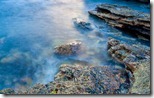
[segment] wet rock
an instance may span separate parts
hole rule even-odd
[[[78,18],[74,18],[73,20],[75,25],[78,27],[79,27],[86,30],[93,30],[94,28],[94,26],[90,23],[85,21],[85,20]]]
[[[139,60],[148,59],[150,58],[150,50],[140,46],[140,47],[136,45],[132,46],[131,46],[124,44],[123,44],[119,41],[115,39],[110,38],[108,42],[108,53],[117,61],[126,65],[132,72],[136,70],[138,66],[138,62]]]
[[[119,41],[115,39],[110,38],[108,42],[108,47],[109,45],[108,52],[113,58],[119,62],[124,64],[127,68],[128,69],[133,73],[135,81],[130,91],[131,94],[150,94],[150,49],[147,48],[139,45],[135,45],[129,46],[125,44],[123,44]]]
[[[71,65],[65,64],[61,66],[60,69],[59,73],[56,75],[55,80],[56,83],[61,83],[61,86],[57,92],[57,93],[62,94],[68,93],[71,94],[127,94],[130,86],[131,86],[131,83],[129,79],[130,79],[126,70],[120,70],[112,68],[105,66],[98,66],[80,65]],[[121,92],[124,91],[125,89],[125,92]],[[70,83],[67,83],[68,82]],[[79,89],[76,89],[77,88]]]
[[[54,86],[52,83],[47,83],[49,84],[44,85],[46,84],[37,84],[33,87],[28,89],[25,91],[18,91],[17,94],[48,94],[53,90]]]
[[[150,94],[151,92],[150,86],[151,88],[150,83],[150,59],[145,59],[147,60],[143,60],[139,62],[139,68],[135,71],[134,71],[133,75],[134,73],[135,81],[130,91],[132,94]]]
[[[117,69],[113,67],[103,66],[95,66],[88,64],[88,65],[84,63],[76,63],[72,64],[62,64],[60,67],[59,71],[55,77],[54,81],[50,83],[46,84],[38,84],[31,88],[25,91],[17,91],[16,94],[128,94],[130,88],[132,84],[131,80],[132,76],[130,72],[128,70],[122,69]]]
[[[123,6],[107,4],[102,4],[97,6],[96,10],[90,11],[89,12],[90,14],[98,17],[104,20],[110,24],[111,26],[119,28],[123,30],[129,31],[130,34],[132,34],[132,32],[138,35],[139,35],[150,38],[150,14],[143,13],[136,11],[133,10],[127,7]]]
[[[55,52],[54,50],[55,54],[64,55],[73,55],[78,53],[81,47],[81,42],[79,41],[76,41],[69,43],[55,47]]]
[[[112,38],[109,38],[108,45],[108,47],[107,45],[108,49],[121,43],[120,42],[120,41],[117,40]]]
[[[8,88],[8,89],[1,90],[0,93],[1,94],[15,94],[15,91],[12,89]]]

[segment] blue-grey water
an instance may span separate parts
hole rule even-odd
[[[127,0],[0,0],[0,89],[9,88],[20,89],[24,89],[29,87],[37,83],[47,83],[53,80],[55,75],[58,70],[59,66],[63,63],[67,63],[75,61],[86,61],[92,64],[97,65],[104,66],[102,65],[115,66],[119,64],[113,60],[108,56],[106,46],[107,48],[107,41],[108,37],[116,38],[125,42],[129,44],[140,44],[144,45],[149,48],[151,42],[140,39],[133,36],[128,35],[118,30],[113,28],[103,21],[95,17],[89,16],[88,11],[94,9],[97,4],[104,3],[123,5],[127,6],[135,10],[142,11],[140,12],[150,13],[150,9],[149,5],[135,2]],[[70,42],[74,40],[78,40],[82,41],[84,48],[82,53],[76,56],[72,57],[58,57],[54,55],[53,51],[55,46]],[[101,33],[102,37],[98,36],[92,32],[84,31],[79,29],[74,26],[73,22],[73,18],[81,18],[88,22],[92,23]]]

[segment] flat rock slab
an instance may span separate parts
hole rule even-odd
[[[150,36],[150,14],[144,13],[143,13],[136,11],[124,6],[115,5],[107,4],[100,4],[102,5],[98,5],[95,10],[91,11],[89,11],[90,14],[98,17],[104,20],[110,24],[111,26],[123,29],[123,30],[130,31],[129,33],[133,33],[132,32],[138,35],[144,36],[149,38]]]

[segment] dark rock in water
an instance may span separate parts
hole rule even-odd
[[[119,28],[125,30],[130,32],[128,33],[132,33],[132,32],[137,34],[138,35],[139,35],[150,38],[150,14],[143,13],[136,11],[130,9],[130,8],[123,6],[107,4],[102,4],[97,6],[96,10],[90,11],[89,12],[90,14],[98,17],[104,20],[110,24],[111,26]]]
[[[64,55],[73,55],[78,53],[81,47],[81,42],[79,41],[75,41],[70,43],[69,43],[62,45],[61,45],[57,47],[55,47],[55,54]]]
[[[76,26],[77,26],[83,29],[88,30],[93,30],[94,28],[94,26],[90,23],[85,21],[85,20],[78,18],[74,18],[73,20]]]

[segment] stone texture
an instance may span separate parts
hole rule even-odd
[[[55,80],[52,82],[45,85],[46,84],[38,84],[31,88],[25,91],[17,91],[13,93],[16,94],[128,94],[129,92],[129,88],[130,88],[132,84],[132,79],[131,81],[132,76],[130,72],[127,70],[123,69],[119,69],[111,67],[105,66],[97,66],[82,64],[62,64],[60,67],[59,71],[55,77]],[[9,94],[9,92],[5,93],[8,94]]]
[[[135,71],[134,71],[133,75],[134,73],[135,81],[130,91],[132,95],[133,94],[150,94],[151,93],[150,78],[151,74],[150,73],[150,59],[146,59],[146,60],[139,61],[139,68]]]
[[[54,49],[55,54],[64,55],[68,56],[69,55],[73,55],[77,54],[80,50],[81,46],[81,42],[79,41],[72,41],[74,42],[66,43],[66,44],[55,47],[55,51]]]
[[[122,29],[123,30],[130,31],[128,32],[132,34],[134,33],[138,35],[140,35],[145,37],[150,38],[150,14],[143,13],[136,11],[133,10],[127,7],[123,6],[107,4],[100,4],[102,5],[98,5],[96,9],[92,11],[89,11],[90,14],[98,17],[104,20],[110,24],[111,26]]]
[[[108,52],[112,57],[113,58],[117,61],[126,65],[126,67],[128,67],[132,72],[135,71],[138,66],[138,62],[139,60],[148,59],[150,58],[150,49],[145,48],[137,45],[131,46],[124,44],[123,44],[119,41],[115,39],[110,38],[108,42]]]
[[[0,94],[15,94],[15,91],[13,89],[9,88],[7,89],[2,90],[1,89]]]
[[[135,81],[130,91],[130,94],[150,94],[151,91],[150,86],[150,49],[146,48],[136,45],[131,46],[124,44],[123,44],[119,41],[115,39],[110,38],[108,42],[108,53],[117,61],[125,65],[127,69],[131,71],[133,73]]]

